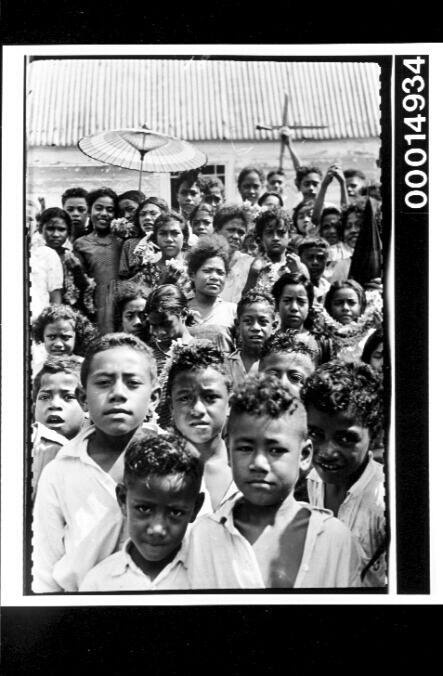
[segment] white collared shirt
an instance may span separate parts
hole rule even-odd
[[[234,525],[233,510],[237,501],[242,498],[241,493],[237,493],[223,504],[214,514],[199,517],[191,531],[188,564],[188,572],[192,589],[227,589],[240,588],[244,589],[265,588],[265,584],[252,546]],[[311,513],[300,567],[293,588],[345,588],[358,586],[358,574],[360,563],[358,550],[348,529],[335,518],[329,510],[320,510],[300,501],[297,507],[308,509]]]
[[[186,557],[188,547],[186,535],[180,549],[172,561],[167,564],[153,580],[136,565],[129,553],[130,540],[126,541],[122,550],[110,555],[89,571],[80,586],[80,592],[84,591],[93,592],[126,591],[181,590],[190,589],[187,571]]]
[[[38,485],[33,517],[33,591],[39,593],[66,591],[77,591],[82,579],[91,568],[121,547],[125,538],[123,517],[117,502],[115,493],[116,485],[123,480],[124,458],[124,449],[109,472],[105,472],[89,455],[87,451],[89,438],[95,433],[95,426],[91,425],[66,444],[54,459],[43,469]],[[156,433],[162,433],[156,425],[144,423],[143,428],[151,429]]]
[[[372,453],[370,453],[370,459],[363,473],[348,491],[345,498],[338,511],[337,518],[349,528],[353,535],[358,541],[363,551],[362,556],[362,568],[367,564],[385,538],[385,495],[383,466],[372,459]],[[310,503],[317,507],[324,508],[324,484],[315,469],[312,469],[307,478],[307,486]],[[363,582],[364,586],[386,586],[386,561],[384,555],[371,566]]]

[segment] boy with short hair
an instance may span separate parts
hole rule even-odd
[[[248,374],[257,372],[260,354],[265,342],[271,335],[276,326],[275,308],[273,298],[269,293],[252,290],[242,296],[237,306],[236,330],[237,338],[237,349],[227,357],[226,363],[234,387],[242,383]]]
[[[127,523],[129,537],[122,550],[111,555],[89,571],[80,587],[80,591],[92,591],[178,590],[189,589],[186,558],[187,542],[186,530],[189,524],[194,521],[205,498],[201,490],[203,464],[197,453],[179,435],[172,433],[153,438],[145,432],[141,432],[130,444],[125,455],[123,482],[117,485],[116,492],[118,503]]]
[[[306,414],[302,403],[274,377],[262,375],[248,378],[232,395],[228,432],[228,442],[233,478],[240,492],[224,503],[215,514],[201,517],[194,525],[190,542],[189,571],[192,589],[273,588],[346,588],[355,584],[354,572],[358,567],[358,554],[349,531],[327,510],[322,510],[294,500],[293,493],[300,469],[309,465],[313,446],[307,437]]]
[[[295,185],[302,194],[302,200],[303,202],[316,199],[320,186],[322,178],[322,172],[320,168],[312,165],[306,166],[299,166],[296,171]]]
[[[33,523],[33,592],[76,591],[85,574],[97,563],[118,549],[121,542],[123,521],[115,496],[115,485],[121,481],[125,449],[148,413],[156,407],[159,395],[155,362],[150,348],[134,336],[121,333],[103,335],[91,343],[81,367],[81,382],[84,389],[83,398],[93,424],[70,441],[44,469],[40,477],[35,503]],[[148,422],[147,427],[154,436],[162,431],[155,425]]]
[[[85,420],[85,414],[79,402],[80,376],[80,363],[74,359],[53,358],[47,360],[34,379],[32,396],[33,400],[35,421],[32,426],[32,478],[33,498],[35,493],[38,481],[43,468],[56,456],[61,447],[78,434]]]
[[[365,174],[361,170],[355,169],[347,169],[343,172],[346,183],[346,188],[349,200],[352,203],[361,198],[364,193],[367,186],[367,179]]]
[[[306,237],[300,244],[298,249],[301,261],[305,264],[309,272],[310,279],[314,287],[314,297],[317,302],[323,304],[326,294],[330,287],[330,284],[325,277],[324,273],[328,259],[328,253],[329,245],[327,241],[320,237]]]
[[[386,537],[383,466],[373,460],[370,448],[371,439],[375,438],[382,425],[382,382],[368,365],[360,363],[347,363],[336,360],[322,365],[308,378],[302,391],[302,397],[308,414],[308,433],[313,445],[313,469],[307,479],[309,498],[313,505],[330,509],[349,528],[360,544],[362,551],[362,565],[366,571],[363,581],[364,586],[386,586],[386,562],[384,552],[387,544]]]
[[[69,188],[62,194],[61,199],[63,209],[68,213],[71,219],[72,230],[71,231],[71,240],[73,241],[81,236],[89,234],[90,230],[88,227],[88,206],[87,199],[88,191],[80,187],[72,187],[74,188]]]

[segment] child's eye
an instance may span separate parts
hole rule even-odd
[[[299,383],[303,381],[303,376],[300,374],[296,372],[290,372],[288,375],[290,381]]]
[[[287,453],[287,450],[283,448],[279,447],[271,447],[268,451],[268,452],[271,456],[275,456]]]
[[[360,440],[358,436],[352,433],[341,433],[336,436],[337,443],[344,445],[352,445],[356,444]]]
[[[149,505],[145,505],[141,504],[143,505],[136,505],[135,508],[136,511],[142,514],[147,514],[151,511],[151,507]]]
[[[68,394],[64,397],[66,401],[71,401],[76,399],[76,396],[73,394]]]
[[[42,393],[37,396],[38,400],[46,400],[50,398],[48,394],[46,394]]]
[[[171,508],[169,511],[171,516],[177,518],[181,517],[185,515],[185,513],[183,510]]]
[[[219,397],[217,395],[211,394],[209,394],[205,396],[205,400],[210,403],[214,403]]]
[[[141,382],[138,380],[132,379],[127,382],[127,383],[129,387],[137,387],[141,385]]]

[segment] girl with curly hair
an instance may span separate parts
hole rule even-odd
[[[66,305],[52,305],[45,308],[34,321],[32,325],[32,337],[36,346],[43,345],[43,350],[33,350],[33,372],[38,373],[46,358],[71,357],[81,362],[89,344],[96,335],[96,330],[89,320],[79,312]]]

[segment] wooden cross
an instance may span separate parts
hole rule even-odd
[[[283,106],[282,121],[282,125],[263,125],[257,124],[255,129],[260,130],[274,131],[278,130],[281,134],[284,128],[295,129],[322,129],[327,128],[327,125],[298,125],[300,124],[290,125],[287,124],[288,113],[289,95],[286,91]],[[281,137],[279,167],[279,171],[283,169],[283,157],[285,149],[285,145],[283,140]]]

